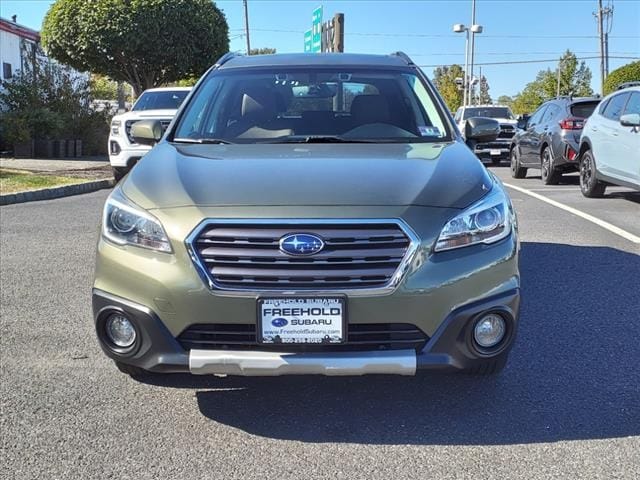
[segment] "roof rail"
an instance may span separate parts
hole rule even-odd
[[[398,51],[391,53],[391,56],[396,56],[404,60],[407,64],[411,66],[415,66],[415,64],[411,58],[405,53],[401,51]]]
[[[235,52],[228,52],[218,59],[214,65],[214,68],[218,68],[228,61],[229,60],[237,56],[241,55]]]

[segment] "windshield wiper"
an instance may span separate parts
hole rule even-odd
[[[187,138],[174,138],[173,142],[176,143],[200,144],[233,144],[233,142],[227,140],[216,138],[201,138],[197,139]]]
[[[375,140],[361,139],[356,138],[352,139],[338,136],[292,136],[290,137],[280,138],[266,143],[376,143]]]

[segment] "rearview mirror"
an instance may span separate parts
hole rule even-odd
[[[157,120],[142,120],[134,123],[131,128],[130,134],[134,141],[140,144],[147,145],[153,145],[159,141],[162,137],[163,133],[161,122]]]
[[[640,114],[634,113],[630,113],[632,114],[626,114],[621,116],[620,119],[620,123],[622,126],[635,127],[640,127]]]
[[[500,125],[498,121],[492,118],[478,117],[473,117],[466,120],[465,127],[465,138],[468,144],[471,142],[475,143],[482,142],[491,142],[496,140],[500,132]]]

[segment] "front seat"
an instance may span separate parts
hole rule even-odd
[[[391,123],[391,116],[389,106],[386,98],[381,95],[359,95],[354,98],[351,107],[351,113],[352,127],[355,128],[363,125],[380,123],[387,124]]]
[[[241,107],[241,119],[227,128],[227,136],[231,138],[275,138],[283,136],[292,135],[293,131],[289,129],[278,128],[277,123],[277,115],[278,111],[276,94],[268,88],[263,86],[252,86],[245,91],[242,96]]]

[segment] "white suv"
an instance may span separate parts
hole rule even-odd
[[[501,160],[509,159],[511,140],[516,132],[517,124],[517,120],[509,107],[501,105],[477,105],[473,106],[460,107],[455,114],[455,120],[462,135],[465,136],[465,131],[466,119],[474,117],[485,117],[492,118],[498,121],[500,125],[500,132],[497,138],[491,142],[476,143],[473,147],[474,152],[479,159],[484,160],[489,160],[495,165],[499,164]]]
[[[137,100],[130,111],[116,116],[112,119],[108,144],[109,158],[114,174],[114,178],[118,181],[132,168],[139,159],[152,148],[147,145],[142,145],[135,142],[130,135],[131,127],[134,123],[140,120],[160,120],[163,130],[167,128],[181,104],[187,96],[191,87],[167,87],[150,89],[143,92]]]
[[[607,185],[618,185],[640,190],[640,87],[630,87],[613,93],[603,99],[594,113],[588,119],[584,127],[580,143],[580,185],[583,195],[587,197],[602,197]]]

